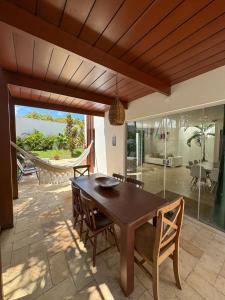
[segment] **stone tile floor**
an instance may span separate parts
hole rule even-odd
[[[114,300],[126,299],[121,291],[119,284],[119,254],[115,247],[97,257],[97,265],[93,269],[91,261],[91,246],[85,248],[78,236],[77,231],[72,228],[71,215],[71,192],[69,184],[53,185],[43,185],[39,186],[32,177],[20,184],[20,198],[14,202],[15,228],[2,232],[1,239],[1,248],[3,264],[3,280],[5,300],[13,299],[28,300],[32,299],[43,300],[52,299],[57,300],[68,299]],[[160,268],[160,293],[161,299],[189,299],[193,300],[200,299],[225,299],[225,234],[219,232],[198,222],[185,217],[182,233],[180,256],[180,265],[183,291],[178,290],[175,286],[171,260],[165,261]],[[153,299],[151,279],[135,264],[135,289],[129,299],[148,300]],[[107,242],[102,235],[99,241],[99,249],[105,246]]]

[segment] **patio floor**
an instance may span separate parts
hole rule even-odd
[[[44,300],[51,299],[58,300],[87,299],[96,300],[125,299],[119,285],[119,254],[115,247],[97,257],[97,265],[93,269],[91,261],[91,247],[85,248],[83,244],[79,239],[76,230],[73,230],[71,220],[71,190],[69,184],[53,185],[38,185],[35,179],[28,178],[20,184],[20,198],[14,202],[15,228],[2,232],[1,239],[1,245],[3,265],[3,282],[5,299],[13,299],[28,300],[33,299]],[[180,265],[183,291],[176,289],[172,268],[172,261],[168,260],[160,266],[160,291],[161,299],[193,299],[225,299],[225,234],[219,232],[198,222],[185,217],[182,235],[180,255]],[[135,264],[135,289],[129,299],[149,300],[153,299],[151,279]],[[99,249],[107,243],[102,236],[99,241]]]

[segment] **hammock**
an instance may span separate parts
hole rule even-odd
[[[49,162],[39,158],[24,150],[17,145],[13,142],[11,140],[11,145],[19,152],[33,163],[38,170],[39,176],[39,182],[42,183],[58,184],[66,181],[71,177],[73,176],[73,167],[80,165],[87,157],[90,152],[91,148],[93,144],[93,140],[89,145],[83,152],[80,156],[74,159],[73,160],[62,165],[53,164]]]

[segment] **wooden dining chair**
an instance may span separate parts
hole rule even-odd
[[[144,182],[141,181],[133,178],[127,177],[126,180],[126,182],[131,183],[137,185],[135,186],[141,189],[145,188],[144,187]]]
[[[72,202],[73,220],[73,229],[74,227],[74,230],[78,223],[80,225],[79,232],[80,239],[82,240],[83,227],[85,216],[85,215],[82,208],[82,204],[80,196],[80,189],[75,186],[72,183]]]
[[[181,286],[179,272],[179,241],[183,218],[184,208],[184,200],[182,197],[162,208],[157,211],[157,217],[156,226],[151,225],[150,223],[146,223],[141,226],[136,230],[135,235],[135,249],[143,259],[140,261],[135,257],[135,262],[146,272],[152,276],[153,282],[153,290],[154,300],[159,300],[159,267],[164,260],[169,257],[173,260],[173,267],[176,284],[179,289],[181,289]],[[143,265],[147,260],[152,266],[152,275],[149,272]],[[167,213],[173,211],[173,218],[169,220],[166,216]]]
[[[118,180],[122,182],[126,181],[125,180],[125,177],[123,175],[115,173],[113,173],[112,176],[116,178]]]
[[[73,167],[74,173],[74,178],[86,175],[90,175],[90,165],[88,164],[86,165],[81,165]]]
[[[81,192],[81,198],[83,210],[86,216],[85,220],[87,227],[87,229],[84,243],[86,247],[86,245],[88,240],[90,241],[93,247],[93,266],[95,266],[96,262],[96,256],[106,251],[112,247],[110,246],[104,249],[97,253],[97,236],[102,233],[103,233],[107,236],[108,232],[113,236],[117,248],[119,251],[118,243],[117,239],[113,222],[109,219],[102,213],[98,211],[96,212],[95,207],[95,203],[85,195]]]

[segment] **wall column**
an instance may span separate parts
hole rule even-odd
[[[18,199],[18,191],[17,172],[17,158],[16,149],[13,147],[11,147],[11,152],[12,170],[12,176],[13,194],[13,199]],[[11,139],[15,144],[16,142],[16,129],[15,110],[15,106],[11,99],[9,99],[10,120],[10,129]]]
[[[13,204],[12,197],[13,199],[12,190],[12,174],[11,157],[10,134],[10,125],[9,106],[9,102],[8,91],[6,83],[2,69],[0,67],[0,135],[1,139],[0,154],[0,225],[2,229],[9,228],[13,227]]]
[[[93,116],[87,115],[86,118],[86,122],[87,122],[86,126],[87,134],[87,147],[93,139],[94,142],[94,121]],[[94,165],[95,157],[94,144],[92,146],[89,154],[87,158],[87,164],[90,164],[91,167],[90,170],[93,174],[94,170]]]

